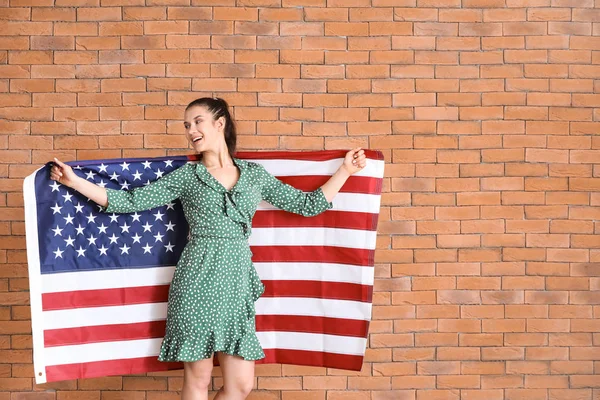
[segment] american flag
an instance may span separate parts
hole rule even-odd
[[[164,332],[168,290],[176,262],[187,241],[188,227],[178,200],[151,210],[129,214],[105,214],[97,204],[67,187],[49,179],[49,163],[24,180],[25,215],[35,374],[37,383],[83,378],[140,373],[183,368],[181,363],[162,363],[156,360]],[[367,149],[367,167],[349,179],[333,201],[333,208],[318,216],[307,218],[279,210],[264,202],[260,204],[252,223],[253,232],[249,240],[256,269],[267,289],[256,303],[256,333],[267,356],[257,363],[281,363],[361,370],[370,320],[374,271],[374,253],[384,165],[382,153]],[[196,156],[175,156],[147,159],[116,159],[70,162],[76,174],[101,186],[125,190],[145,185],[189,162],[199,162]],[[314,190],[325,182],[342,163],[345,151],[318,151],[314,152],[240,152],[237,157],[259,163],[281,180],[305,191]]]

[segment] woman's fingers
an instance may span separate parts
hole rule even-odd
[[[54,165],[51,167],[50,174],[51,179],[58,181],[60,181],[63,177],[67,171],[69,167],[65,164],[56,158],[54,158]]]
[[[366,166],[366,156],[364,150],[360,147],[356,147],[349,151],[346,156],[346,162],[351,161],[352,168],[356,169],[350,174],[353,174]],[[348,159],[349,156],[349,161]]]
[[[54,162],[59,166],[62,168],[64,168],[68,166],[56,158],[54,158]]]
[[[353,164],[356,165],[360,165],[365,163],[366,157],[364,153],[364,152],[361,151],[360,153],[356,153],[354,156]]]

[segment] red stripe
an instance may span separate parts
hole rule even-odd
[[[142,358],[123,359],[93,362],[46,366],[46,381],[49,382],[87,378],[133,374],[182,369],[183,363],[174,362],[164,363],[158,361],[156,357],[140,357]],[[363,356],[347,355],[321,352],[281,349],[265,349],[265,358],[258,360],[256,364],[284,363],[288,364],[316,366],[357,371],[361,370],[363,362]],[[218,365],[217,357],[214,357],[213,365]]]
[[[110,360],[93,362],[46,366],[46,381],[49,382],[82,378],[87,378],[120,375],[136,374],[148,372],[163,371],[183,368],[183,363],[167,363],[159,362],[156,356],[151,357],[146,357],[127,359]]]
[[[44,330],[44,347],[53,347],[71,345],[77,345],[93,343],[160,338],[164,337],[166,324],[164,320],[137,323],[105,325]],[[360,320],[307,316],[285,315],[256,315],[256,328],[258,332],[271,331],[300,332],[367,338],[369,322]]]
[[[308,151],[262,151],[258,152],[250,151],[240,151],[235,153],[235,157],[238,158],[248,160],[274,159],[289,160],[318,161],[325,161],[344,158],[349,149],[347,150],[330,150]],[[377,150],[363,149],[366,157],[369,159],[378,160],[383,160],[384,158],[382,152]],[[191,154],[186,156],[188,160],[195,161],[200,159],[202,155],[196,154]],[[164,158],[159,158],[157,159],[161,160]],[[164,157],[165,160],[169,158]]]
[[[263,280],[265,287],[265,291],[262,297],[291,297],[314,298],[344,300],[367,302],[371,302],[372,298],[372,286],[341,282],[282,280]]]
[[[134,340],[165,337],[166,320],[159,320],[137,323],[89,326],[72,328],[50,329],[44,331],[44,343],[45,347],[49,347],[93,343],[115,341]]]
[[[265,151],[258,152],[242,151],[235,154],[237,158],[250,160],[271,159],[292,160],[321,161],[325,161],[343,158],[348,150],[322,150],[320,151]],[[178,161],[179,160],[197,161],[202,157],[198,153],[179,156],[155,157],[150,159],[154,162],[170,160]],[[110,159],[94,159],[90,160],[69,161],[65,163],[72,166],[82,166],[97,165],[101,163],[110,163],[115,161]],[[383,152],[377,150],[363,149],[367,158],[375,160],[384,160]],[[136,162],[148,161],[148,158],[132,157],[119,159],[118,158],[117,162],[123,161]],[[48,167],[53,163],[50,162],[45,165]]]
[[[146,286],[136,287],[127,287],[110,289],[82,290],[63,292],[46,293],[42,294],[42,311],[73,309],[76,308],[99,307],[122,305],[142,304],[166,302],[168,297],[169,284],[165,285]]]
[[[366,338],[368,332],[369,322],[364,320],[343,319],[326,317],[298,316],[297,315],[256,315],[256,328],[257,332],[270,331],[300,332],[309,333],[314,333]]]
[[[378,187],[382,178],[378,178],[358,176],[350,176],[339,192],[348,193],[373,194],[377,195],[381,192],[377,192]],[[304,175],[302,176],[277,176],[278,179],[284,182],[304,191],[311,191],[316,189],[321,186],[329,180],[332,177],[328,175]]]
[[[253,159],[271,159],[294,160],[325,161],[334,159],[343,158],[347,152],[347,150],[320,150],[318,151],[265,151],[255,152],[243,151],[235,153],[237,158],[252,160]],[[383,160],[383,153],[380,151],[367,149],[363,149],[367,158],[378,160]]]
[[[339,354],[333,353],[296,350],[282,349],[264,349],[265,358],[257,362],[257,364],[264,364],[277,363],[299,365],[307,365],[312,366],[334,368],[346,370],[360,371],[363,363],[363,356]]]
[[[378,214],[330,210],[313,217],[308,218],[281,210],[257,210],[252,220],[252,227],[256,228],[299,227],[319,227],[330,228],[351,229],[375,231],[378,218]]]
[[[359,249],[331,246],[251,246],[251,250],[253,254],[252,260],[255,262],[305,262],[328,263],[335,263],[362,266],[372,266],[374,250],[364,249]]]
[[[128,287],[113,289],[83,290],[65,292],[47,293],[42,296],[42,311],[96,307],[121,306],[136,304],[160,303],[168,301],[168,295],[169,285],[156,285],[158,286],[134,287]],[[266,287],[264,297],[298,297],[332,299],[347,300],[365,302],[370,302],[372,298],[372,286],[341,282],[307,281],[265,280],[264,283]]]

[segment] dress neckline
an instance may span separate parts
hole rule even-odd
[[[237,180],[231,188],[227,189],[206,167],[200,160],[198,164],[207,176],[210,181],[214,184],[222,191],[227,193],[231,193],[237,189],[244,174],[244,169],[241,164],[237,158],[233,157],[232,159],[234,164],[237,168],[239,172],[239,175]]]

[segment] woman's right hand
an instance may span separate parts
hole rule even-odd
[[[58,160],[57,158],[54,158],[54,164],[51,169],[50,174],[50,178],[60,183],[69,187],[72,187],[75,181],[78,177],[73,171],[71,167]]]

